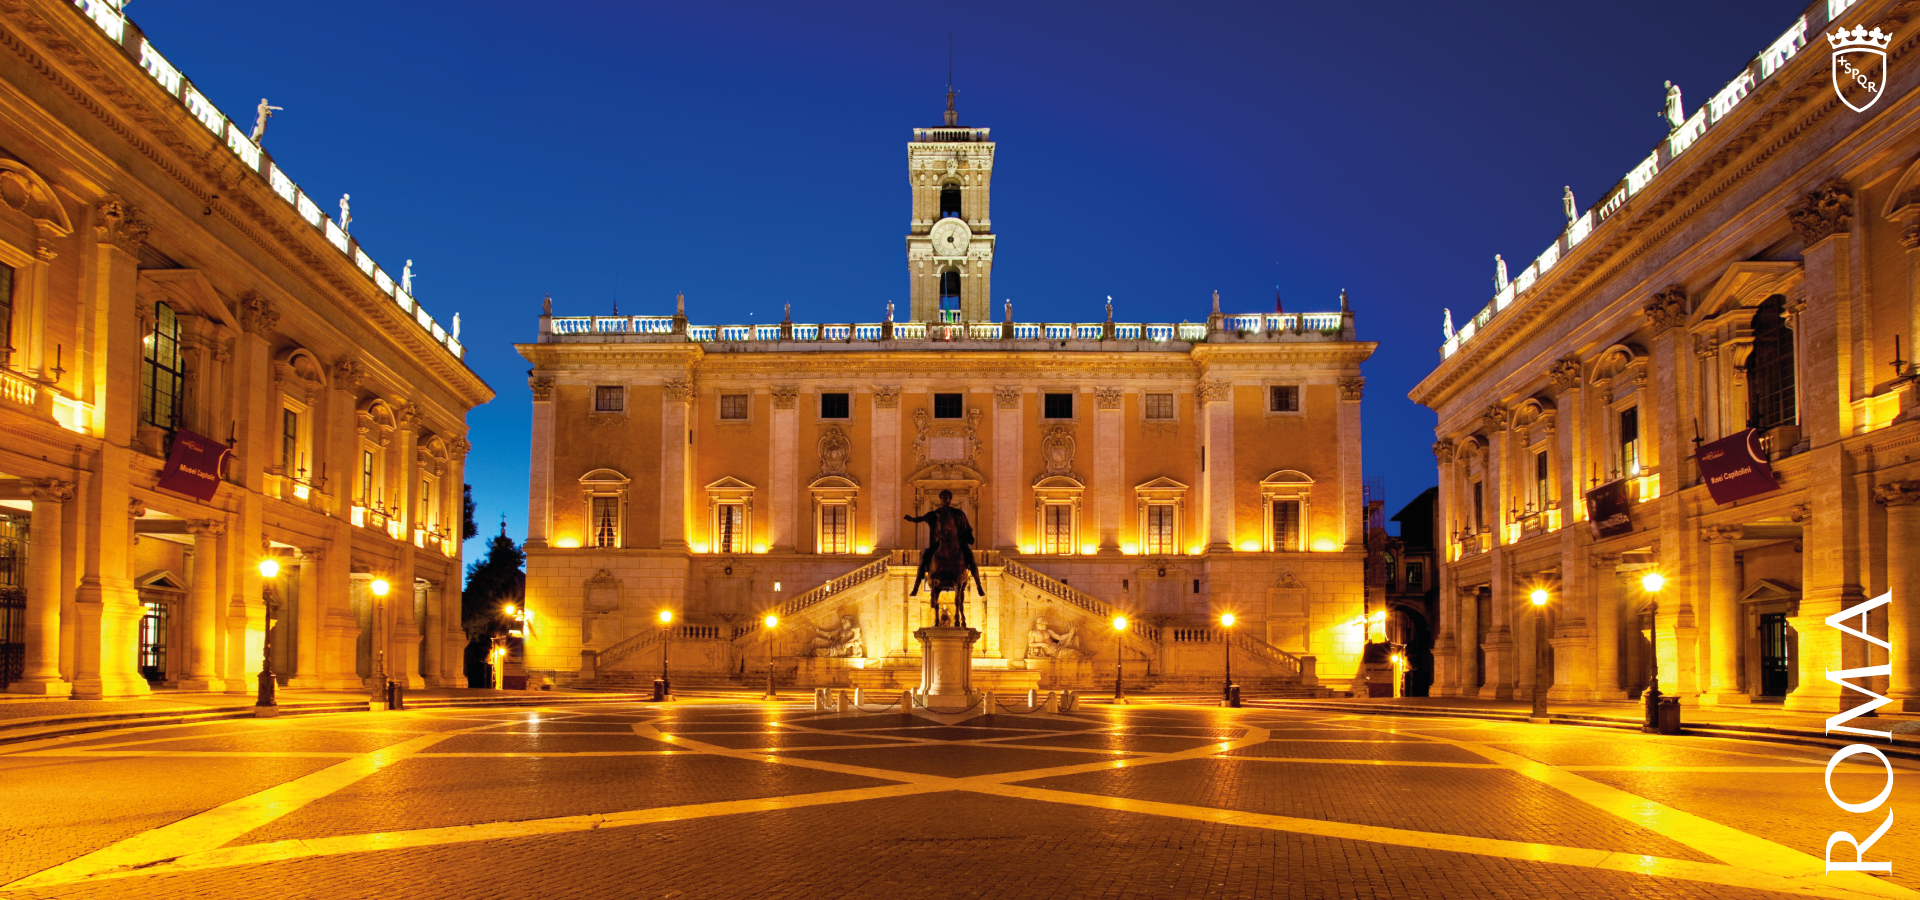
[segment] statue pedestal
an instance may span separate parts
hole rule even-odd
[[[974,698],[970,680],[972,648],[982,635],[978,630],[946,626],[932,626],[918,629],[915,634],[922,646],[922,671],[920,685],[914,696],[918,702],[929,708],[958,711],[972,705]]]

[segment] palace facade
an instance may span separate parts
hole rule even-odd
[[[1361,365],[1375,346],[1356,339],[1352,312],[1220,314],[1183,323],[1021,323],[991,306],[990,275],[995,246],[988,204],[995,147],[986,128],[960,127],[950,105],[944,127],[915,129],[908,147],[907,317],[868,323],[701,326],[690,321],[684,300],[672,316],[541,316],[537,342],[518,346],[534,367],[525,662],[532,677],[561,683],[643,681],[660,671],[753,679],[772,666],[805,682],[895,689],[918,682],[917,628],[932,621],[925,597],[907,596],[925,529],[901,518],[928,510],[945,489],[973,523],[986,597],[968,597],[984,683],[1004,689],[1109,686],[1122,659],[1128,681],[1217,683],[1228,651],[1243,679],[1345,688],[1359,677],[1365,625],[1360,452]],[[771,612],[782,620],[770,633],[760,623]]]
[[[158,686],[253,692],[269,627],[280,682],[343,689],[384,672],[408,684],[460,684],[460,534],[467,411],[492,393],[463,363],[461,347],[271,160],[242,123],[229,120],[129,22],[115,0],[21,0],[0,11],[0,232],[0,424],[10,437],[0,448],[0,681],[10,693],[83,697],[139,696]],[[263,557],[280,564],[272,579],[262,575]],[[392,587],[383,601],[369,589],[378,580]]]
[[[1546,679],[1555,698],[1628,698],[1652,684],[1690,703],[1782,702],[1787,707],[1830,711],[1857,705],[1827,672],[1889,664],[1891,674],[1856,680],[1920,709],[1920,621],[1920,430],[1912,352],[1920,306],[1920,79],[1909,3],[1818,3],[1698,110],[1676,109],[1671,135],[1590,210],[1569,213],[1569,227],[1443,347],[1443,361],[1409,396],[1436,410],[1443,542],[1437,695],[1523,697],[1536,682],[1536,616],[1547,622]],[[1841,40],[1883,47],[1890,77],[1864,113],[1865,93],[1836,94],[1831,58]],[[1870,610],[1865,625],[1893,654],[1827,624],[1826,618],[1892,590],[1893,603]],[[1547,591],[1544,608],[1529,601],[1534,589]]]

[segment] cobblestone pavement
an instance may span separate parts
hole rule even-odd
[[[1920,897],[1920,765],[1896,762],[1889,802],[1873,815],[1847,813],[1826,796],[1827,756],[1813,749],[1727,739],[1652,736],[1592,728],[1302,711],[1102,706],[1062,716],[985,716],[949,726],[901,715],[838,715],[795,705],[718,702],[365,713],[153,727],[11,745],[0,751],[0,898],[811,898],[1032,897],[1049,898]],[[1891,877],[1823,872],[1822,854],[1832,831],[1869,835],[1890,809],[1896,820],[1869,857],[1894,861]],[[1838,796],[1855,804],[1879,794],[1889,779],[1870,756],[1855,756],[1830,775]]]

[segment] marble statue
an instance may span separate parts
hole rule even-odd
[[[1081,645],[1080,636],[1076,630],[1069,628],[1064,632],[1056,632],[1051,629],[1046,617],[1036,617],[1028,636],[1027,657],[1061,659],[1087,658],[1092,655]]]
[[[830,629],[813,626],[814,636],[807,640],[800,655],[827,658],[863,658],[865,654],[861,631],[853,615],[841,615],[838,626]]]
[[[885,321],[890,323],[894,321],[895,308],[894,303],[890,301],[887,305],[886,317]]]
[[[411,281],[413,276],[412,269],[413,261],[409,258],[404,264],[401,280],[401,290],[410,295],[412,294]]]
[[[1108,294],[1106,301],[1106,321],[1111,322],[1113,319],[1113,298]]]
[[[1004,315],[1005,321],[1012,322],[1011,303],[1010,297],[1004,301],[1003,307],[1004,309]]]
[[[1667,81],[1666,104],[1662,113],[1669,122],[1672,128],[1677,129],[1685,123],[1685,116],[1682,100],[1681,89],[1671,81]]]
[[[552,302],[550,293],[543,298],[542,306],[543,310],[542,315],[547,316],[551,316],[552,312]]]
[[[1505,289],[1509,282],[1507,266],[1500,254],[1496,254],[1495,260],[1496,264],[1495,289],[1497,293]]]
[[[262,98],[256,108],[256,123],[249,139],[257,145],[261,143],[267,128],[267,120],[271,118],[274,111],[282,111],[283,107],[271,106],[266,98]]]
[[[451,322],[451,336],[453,341],[458,342],[461,329],[461,322],[460,313],[456,312],[453,316]]]
[[[350,211],[350,194],[344,194],[339,202],[340,218],[339,223],[342,231],[347,233],[352,218]]]
[[[1450,308],[1445,308],[1444,313],[1443,332],[1446,340],[1452,340],[1455,334],[1455,330],[1451,314]]]
[[[1574,195],[1569,185],[1565,187],[1565,191],[1563,195],[1563,210],[1570,223],[1574,221],[1578,215],[1577,206]]]

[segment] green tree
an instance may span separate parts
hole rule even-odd
[[[465,484],[463,488],[463,511],[462,542],[478,535],[478,529],[475,519],[475,505],[470,484]]]
[[[498,629],[504,625],[502,610],[506,603],[520,604],[524,599],[525,577],[522,568],[526,555],[506,533],[503,524],[502,533],[489,541],[487,555],[469,564],[466,585],[462,598],[462,621],[469,640],[465,657],[470,686],[481,686],[484,682],[486,654]]]

